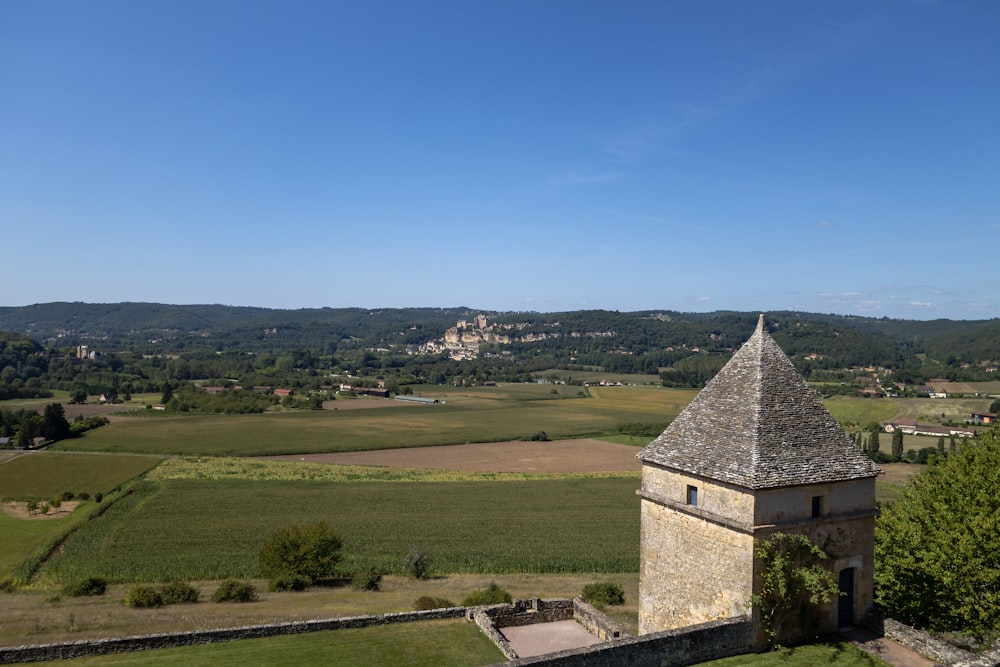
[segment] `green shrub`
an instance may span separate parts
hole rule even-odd
[[[95,502],[97,503],[101,503],[103,499],[103,493],[99,492],[97,492],[94,497]]]
[[[129,606],[135,608],[155,608],[162,607],[164,603],[163,597],[159,590],[152,587],[139,585],[134,587],[126,594],[125,603]]]
[[[60,495],[61,501],[69,501],[74,499],[76,493],[69,491],[65,491]]]
[[[411,576],[417,579],[424,579],[428,577],[431,569],[432,561],[429,555],[420,551],[412,550],[406,557],[403,564],[405,571]]]
[[[487,588],[475,591],[467,596],[463,601],[463,606],[478,606],[508,603],[512,602],[512,598],[510,594],[501,588],[493,581]]]
[[[583,589],[582,596],[584,600],[595,607],[602,608],[606,606],[623,605],[625,601],[624,591],[620,585],[610,582],[605,582],[601,583],[593,583],[586,585]]]
[[[273,592],[296,591],[303,591],[307,589],[311,583],[308,578],[300,575],[287,574],[282,575],[270,580],[269,585],[269,590]]]
[[[79,492],[76,497],[81,501],[85,501],[90,499],[90,494],[87,492]]]
[[[17,586],[16,581],[13,576],[6,576],[0,580],[0,592],[5,593],[12,593],[16,590]]]
[[[258,593],[253,585],[245,582],[230,579],[223,581],[212,595],[213,602],[252,602],[258,600]]]
[[[379,591],[381,587],[382,574],[376,567],[368,567],[368,568],[354,575],[352,579],[352,587],[358,590],[373,591]]]
[[[415,610],[420,611],[454,607],[456,606],[452,601],[443,598],[427,596],[422,596],[417,598],[414,604]]]
[[[259,556],[260,569],[265,576],[272,580],[287,575],[295,575],[306,577],[310,583],[333,579],[336,575],[336,567],[340,560],[341,538],[327,521],[319,521],[315,523],[295,525],[278,531],[267,540],[261,549]]]
[[[104,595],[107,589],[107,581],[99,577],[90,577],[83,580],[67,584],[62,590],[62,594],[68,597],[95,596]]]
[[[188,583],[183,581],[176,580],[168,583],[161,588],[161,594],[165,604],[171,604],[194,603],[198,602],[200,595],[199,591]]]

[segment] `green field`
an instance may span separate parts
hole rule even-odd
[[[259,576],[257,557],[261,544],[276,530],[299,522],[328,520],[344,537],[344,569],[347,573],[372,564],[387,573],[403,573],[402,561],[412,548],[428,552],[439,572],[633,572],[638,570],[639,520],[638,477],[578,478],[491,482],[380,482],[334,483],[302,481],[180,480],[142,483],[138,490],[74,533],[44,569],[43,575],[63,582],[96,575],[115,581],[145,581]]]
[[[26,560],[65,534],[75,526],[86,519],[87,512],[82,507],[69,516],[63,518],[31,521],[11,517],[1,511],[0,514],[0,576],[0,580],[17,572]]]
[[[162,458],[154,456],[111,455],[53,452],[26,453],[0,463],[0,500],[13,500],[48,499],[67,490],[75,494],[86,492],[92,495],[99,493],[105,494],[156,465]]]
[[[312,453],[514,440],[544,431],[553,439],[615,433],[620,424],[634,422],[669,422],[689,403],[696,391],[641,387],[590,388],[591,397],[551,400],[535,385],[511,385],[503,387],[448,391],[438,394],[447,403],[370,409],[266,413],[257,415],[227,415],[136,418],[119,421],[58,445],[59,450],[75,450],[221,456],[245,456]]]
[[[222,665],[361,665],[368,667],[395,667],[402,665],[437,667],[470,667],[505,662],[504,656],[475,625],[462,618],[416,623],[408,623],[220,643],[59,661],[38,664],[61,665],[119,665],[155,667],[178,665],[215,667]]]

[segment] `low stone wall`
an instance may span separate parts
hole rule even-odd
[[[466,617],[477,625],[508,659],[515,659],[519,657],[499,630],[505,627],[514,627],[574,619],[574,602],[569,599],[534,599],[517,599],[511,603],[469,608],[466,613]]]
[[[498,628],[519,626],[567,620],[574,618],[574,607],[572,599],[547,599],[534,598],[530,599],[517,599],[508,604],[494,605],[481,608],[484,614],[488,616]]]
[[[592,634],[604,641],[609,641],[629,636],[627,632],[619,625],[598,609],[586,602],[581,597],[573,598],[573,618]]]
[[[745,654],[752,650],[754,633],[752,623],[746,616],[697,625],[679,630],[674,630],[615,640],[604,644],[528,658],[514,659],[506,663],[497,663],[494,667],[519,667],[534,666],[557,667],[607,667],[611,665],[628,665],[632,667],[683,667],[710,660]]]
[[[940,665],[949,665],[972,659],[973,654],[953,646],[922,631],[889,618],[872,615],[865,619],[865,624],[877,634],[893,640],[901,645],[911,649]]]
[[[396,613],[372,616],[364,616],[256,625],[234,628],[145,635],[121,638],[85,640],[74,642],[0,648],[0,664],[23,663],[108,654],[265,637],[350,628],[358,628],[388,624],[463,617],[466,613],[465,606],[424,611]]]

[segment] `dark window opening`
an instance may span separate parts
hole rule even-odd
[[[813,518],[818,517],[822,515],[822,496],[812,496],[812,504],[811,515]]]
[[[698,487],[689,485],[687,487],[687,496],[686,501],[688,505],[698,506]]]

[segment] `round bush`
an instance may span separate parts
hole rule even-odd
[[[585,601],[594,606],[599,608],[610,605],[623,605],[625,601],[624,591],[620,585],[610,582],[604,582],[600,583],[592,583],[585,586],[583,590],[582,596]]]
[[[352,585],[356,590],[375,591],[379,591],[381,587],[382,574],[375,567],[370,567],[356,574],[352,578]]]
[[[258,594],[254,586],[248,583],[235,580],[227,580],[222,582],[213,594],[212,599],[215,602],[252,602],[258,600]]]
[[[297,591],[295,592],[307,590],[311,582],[308,578],[300,575],[281,575],[269,581],[269,590],[274,592]]]
[[[443,598],[427,596],[421,596],[415,601],[414,606],[415,610],[422,611],[455,607],[456,605],[452,601]]]
[[[198,590],[186,582],[180,581],[173,581],[161,587],[161,594],[165,604],[173,604],[194,603],[198,602],[200,594]]]
[[[478,606],[508,603],[512,602],[512,596],[493,582],[487,588],[475,591],[467,596],[463,601],[463,606]]]
[[[68,597],[93,596],[97,596],[105,594],[107,587],[107,582],[103,578],[97,577],[91,577],[81,581],[73,582],[64,586],[62,593]]]
[[[164,602],[161,592],[153,587],[145,586],[134,586],[127,594],[125,598],[125,603],[129,606],[135,608],[157,608],[164,606]]]

